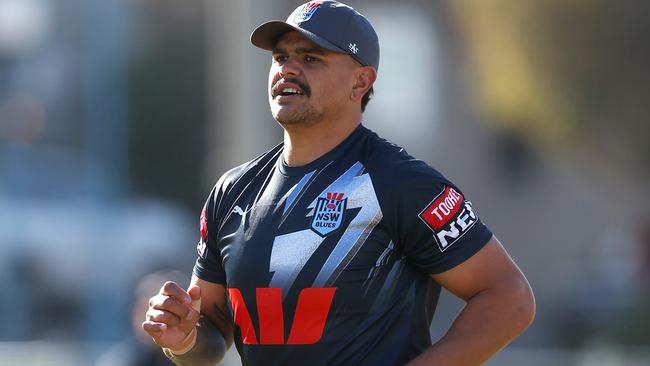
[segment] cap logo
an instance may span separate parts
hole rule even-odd
[[[321,6],[323,1],[312,1],[303,5],[296,13],[293,21],[297,24],[310,20],[314,14]]]
[[[349,45],[349,49],[352,53],[357,54],[359,50],[356,44],[357,43],[350,43]]]

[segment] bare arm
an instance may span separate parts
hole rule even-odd
[[[444,366],[448,365],[459,366],[480,365],[505,346],[528,327],[533,322],[535,311],[535,302],[531,288],[525,277],[496,238],[492,237],[489,243],[468,260],[446,272],[432,276],[439,284],[467,303],[444,337],[408,364],[409,366],[428,365]]]
[[[212,323],[220,332],[223,336],[228,348],[233,344],[233,325],[231,317],[228,315],[227,304],[226,290],[224,285],[213,283],[200,279],[193,274],[191,282],[191,285],[196,285],[200,287],[202,296],[201,307],[201,314],[208,318]]]
[[[164,348],[165,353],[178,365],[184,366],[195,365],[213,365],[220,360],[233,341],[232,324],[227,315],[225,289],[223,285],[211,283],[193,276],[189,289],[185,291],[175,283],[171,282],[165,283],[158,294],[150,299],[150,306],[142,326],[145,331],[150,334],[155,343]]]

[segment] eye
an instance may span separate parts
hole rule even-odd
[[[277,63],[282,63],[286,61],[287,57],[287,56],[279,54],[277,55],[273,55],[273,60]]]
[[[316,57],[307,55],[308,56],[305,56],[304,60],[309,63],[320,61],[321,60]]]

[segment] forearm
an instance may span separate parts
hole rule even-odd
[[[163,350],[167,356],[171,360],[178,366],[212,366],[222,359],[227,349],[227,344],[225,339],[221,332],[214,326],[210,320],[202,316],[197,325],[197,336],[195,346],[189,351],[181,355],[176,355],[167,349]]]
[[[496,289],[484,291],[469,299],[466,305],[454,322],[445,336],[408,364],[410,366],[431,365],[442,366],[469,366],[480,365],[505,346],[528,327],[534,318],[534,300],[527,284],[522,284],[521,288],[514,291],[510,290],[500,291]]]

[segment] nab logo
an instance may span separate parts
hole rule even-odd
[[[234,321],[240,329],[243,343],[254,345],[302,345],[315,344],[321,339],[336,288],[305,288],[300,292],[289,336],[285,344],[285,327],[281,288],[256,288],[256,302],[259,325],[259,340],[254,327],[251,316],[241,293],[238,288],[229,288],[228,292],[234,316]]]
[[[323,237],[338,229],[342,224],[347,203],[347,198],[344,199],[344,193],[337,193],[327,192],[325,197],[319,197],[315,207],[314,215],[312,220],[311,227],[316,233]]]

